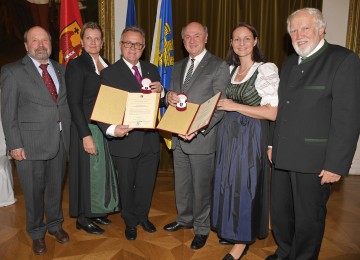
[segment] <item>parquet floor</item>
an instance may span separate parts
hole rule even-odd
[[[46,240],[48,251],[45,256],[34,256],[31,248],[32,242],[26,233],[25,226],[25,217],[24,200],[17,176],[14,169],[14,189],[17,202],[10,206],[0,208],[0,259],[85,259],[113,259],[140,260],[144,259],[161,260],[214,259],[221,259],[230,250],[232,246],[223,246],[218,244],[218,239],[215,233],[211,232],[208,242],[204,248],[196,251],[189,248],[193,235],[193,230],[183,230],[172,233],[163,231],[162,227],[175,219],[176,213],[174,191],[174,181],[172,172],[159,172],[154,193],[150,215],[150,219],[159,230],[155,233],[147,233],[138,227],[138,237],[136,241],[127,241],[124,235],[124,224],[118,213],[108,217],[114,222],[109,226],[103,228],[107,231],[102,235],[91,235],[76,229],[75,224],[76,219],[68,217],[68,184],[65,180],[63,199],[63,209],[65,218],[63,228],[70,233],[70,243],[63,245],[55,242],[54,238],[46,235]],[[360,176],[350,176],[333,186],[332,194],[328,204],[328,215],[325,235],[319,259],[337,259],[356,260],[360,259],[360,198],[359,194],[360,184]],[[265,239],[256,241],[251,247],[244,259],[263,259],[274,251],[276,247],[272,235]]]

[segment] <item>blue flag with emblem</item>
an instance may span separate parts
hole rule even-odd
[[[126,27],[131,26],[137,25],[136,24],[136,11],[135,7],[134,0],[128,0],[127,12],[126,19]]]
[[[173,34],[172,11],[172,4],[171,0],[159,0],[158,3],[157,13],[155,26],[152,46],[151,57],[150,62],[157,66],[161,79],[161,83],[163,87],[164,87],[167,91],[170,85],[172,70],[174,63],[174,55]],[[171,135],[167,136],[164,136],[164,140],[168,148],[172,147],[171,146]],[[160,109],[160,118],[165,113],[165,108]]]

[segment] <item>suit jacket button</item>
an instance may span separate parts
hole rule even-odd
[[[286,104],[290,104],[290,101],[288,100],[287,99]]]

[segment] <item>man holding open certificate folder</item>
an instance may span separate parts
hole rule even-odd
[[[149,221],[148,216],[151,204],[152,194],[156,176],[159,159],[159,151],[160,141],[157,131],[149,129],[131,128],[127,125],[113,125],[102,123],[99,125],[108,138],[109,149],[113,160],[114,165],[119,175],[119,190],[122,210],[121,215],[125,222],[126,226],[125,235],[128,240],[135,240],[137,236],[137,225],[140,224],[144,230],[151,233],[156,231],[155,226]],[[139,61],[145,47],[145,35],[142,29],[135,27],[126,27],[122,33],[121,37],[120,46],[122,55],[121,59],[101,72],[102,84],[132,93],[141,92],[147,80],[147,90],[153,93],[162,93],[164,97],[163,89],[160,83],[160,77],[156,66],[144,61]],[[164,101],[160,100],[160,106]]]
[[[214,164],[216,137],[216,126],[224,113],[216,110],[207,128],[195,132],[183,135],[179,134],[173,136],[172,145],[174,160],[176,204],[178,215],[176,221],[169,224],[163,228],[167,231],[174,231],[187,228],[194,228],[195,235],[190,248],[199,249],[205,245],[210,229],[209,213],[211,204],[212,184],[214,169]],[[209,53],[205,48],[208,35],[206,27],[198,23],[192,22],[182,29],[182,36],[184,45],[190,57],[176,63],[173,68],[170,90],[167,95],[167,101],[169,105],[174,106],[180,102],[179,93],[185,93],[189,102],[201,104],[215,95],[219,92],[223,93],[229,81],[230,77],[229,69],[226,63],[222,60]]]

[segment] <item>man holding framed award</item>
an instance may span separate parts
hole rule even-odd
[[[211,204],[212,184],[214,169],[214,162],[216,138],[216,126],[222,117],[223,112],[219,111],[215,111],[213,116],[206,128],[193,133],[173,135],[172,142],[174,161],[176,203],[178,215],[176,221],[169,224],[163,228],[167,231],[176,231],[180,229],[190,228],[194,228],[195,236],[191,244],[191,249],[200,249],[205,245],[210,229],[209,213]],[[167,94],[167,101],[169,105],[175,107],[181,101],[178,94],[183,93],[187,96],[187,101],[196,104],[201,104],[208,100],[220,92],[225,96],[224,91],[230,79],[230,75],[229,68],[226,62],[208,52],[205,48],[208,35],[206,26],[193,22],[182,29],[182,37],[184,45],[189,54],[189,58],[186,58],[176,63],[173,68],[170,90]]]
[[[129,128],[129,125],[99,123],[99,125],[108,138],[109,149],[113,160],[114,165],[119,175],[119,188],[121,204],[121,215],[125,222],[126,226],[125,235],[128,240],[135,240],[137,236],[137,225],[140,224],[144,230],[151,233],[156,231],[155,226],[148,220],[148,214],[150,209],[153,189],[155,182],[159,158],[160,141],[158,132],[152,129],[136,128]],[[147,93],[150,87],[152,93],[160,93],[164,96],[163,88],[160,83],[160,77],[156,66],[147,62],[139,61],[145,47],[145,33],[141,28],[135,27],[126,27],[122,33],[120,43],[122,58],[111,66],[101,71],[102,84],[131,93],[138,93],[142,95],[152,95]],[[152,82],[148,81],[144,82],[145,77]],[[164,101],[160,100],[160,107]]]

